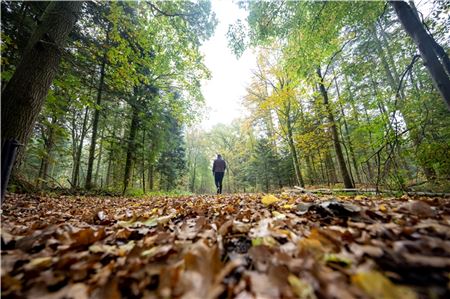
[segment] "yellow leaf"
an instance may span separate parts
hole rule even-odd
[[[358,195],[353,198],[356,200],[360,200],[365,199],[365,196],[359,195]]]
[[[124,256],[128,253],[134,248],[135,244],[135,242],[133,241],[129,241],[129,242],[123,245],[119,246],[118,255],[120,256]]]
[[[273,215],[275,219],[280,220],[286,219],[286,215],[283,214],[276,211],[273,211],[272,214]]]
[[[115,254],[116,250],[116,246],[112,245],[106,245],[100,244],[102,245],[92,245],[89,247],[89,251],[93,253],[104,253]]]
[[[330,253],[331,254],[326,254],[324,257],[325,262],[328,263],[332,263],[339,264],[345,267],[351,266],[352,260],[348,258],[341,255],[334,254]]]
[[[380,206],[378,207],[381,212],[386,212],[387,210],[386,206],[384,204],[380,204],[382,205],[378,205]]]
[[[398,286],[394,284],[386,277],[382,273],[375,271],[360,273],[353,275],[351,279],[353,284],[354,284],[360,288],[365,292],[372,298],[383,299],[396,299],[400,298],[405,299],[417,299],[417,294],[409,288],[402,286]]]
[[[314,292],[314,290],[312,286],[307,282],[303,280],[299,279],[299,278],[292,274],[291,273],[288,277],[288,281],[291,286],[292,290],[297,296],[297,298],[302,299],[315,299],[317,298]]]
[[[32,269],[41,268],[46,268],[52,265],[52,257],[38,257],[40,258],[35,258],[30,261],[26,266],[26,268]]]
[[[284,209],[292,209],[294,206],[290,204],[286,204],[281,207]]]
[[[256,246],[263,245],[270,247],[278,246],[279,245],[277,241],[272,237],[271,236],[267,236],[265,237],[260,237],[253,239],[252,240],[252,246]]]
[[[261,200],[261,201],[264,205],[269,206],[281,200],[276,197],[272,195],[265,195]]]

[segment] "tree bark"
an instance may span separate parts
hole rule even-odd
[[[389,1],[393,7],[403,27],[407,33],[412,39],[418,48],[422,58],[435,86],[439,91],[446,104],[448,109],[450,110],[450,80],[449,76],[445,71],[444,66],[439,62],[435,44],[437,44],[433,37],[427,33],[423,25],[414,13],[411,7],[405,1]]]
[[[333,142],[336,153],[336,155],[341,172],[343,178],[345,188],[354,188],[353,184],[346,166],[344,157],[342,151],[337,129],[333,113],[329,104],[328,94],[325,88],[322,75],[321,74],[320,68],[317,69],[317,74],[320,80],[319,83],[319,88],[324,101],[324,104],[327,110],[328,118],[331,126],[331,130]]]
[[[8,139],[16,139],[23,144],[27,144],[37,117],[40,112],[50,86],[56,74],[61,58],[65,42],[76,21],[83,2],[79,1],[54,1],[49,4],[42,16],[40,23],[32,35],[24,51],[23,56],[12,77],[2,93],[1,125],[2,143]],[[23,148],[20,148],[16,160],[16,165],[20,165],[23,155]]]

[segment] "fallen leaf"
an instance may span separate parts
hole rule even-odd
[[[356,274],[351,277],[351,281],[357,286],[363,290],[368,295],[372,298],[377,299],[396,299],[400,298],[405,299],[417,299],[417,295],[410,289],[406,287],[402,286],[398,286],[394,284],[387,278],[379,272],[375,271],[365,272]]]
[[[262,197],[261,201],[264,205],[269,206],[274,204],[275,203],[280,201],[280,199],[279,199],[273,195],[266,195]]]
[[[30,261],[25,267],[25,269],[30,270],[41,270],[51,266],[52,264],[52,257],[38,257],[40,258],[35,258]]]
[[[106,215],[104,211],[99,211],[97,214],[98,219],[101,221],[105,220],[106,219]]]
[[[300,299],[317,299],[316,295],[315,295],[313,287],[308,283],[303,280],[299,279],[299,278],[292,274],[291,273],[288,277],[288,281],[295,295]]]

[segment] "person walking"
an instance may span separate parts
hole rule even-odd
[[[212,170],[215,179],[215,183],[217,190],[217,194],[221,194],[222,192],[222,184],[224,175],[226,168],[226,162],[221,158],[223,157],[219,154],[218,154],[216,159],[214,160]]]

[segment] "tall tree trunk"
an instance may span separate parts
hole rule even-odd
[[[16,139],[23,144],[27,144],[37,117],[40,112],[49,88],[57,72],[63,51],[64,44],[76,21],[83,2],[79,1],[53,1],[47,7],[41,18],[39,24],[32,35],[24,51],[23,56],[12,77],[2,92],[1,127],[2,143],[8,139]],[[19,148],[16,165],[20,165],[23,155],[23,149]]]
[[[145,141],[146,131],[144,127],[142,134],[142,171],[142,187],[144,195],[146,192],[146,185],[145,168],[145,156],[146,158],[145,150]]]
[[[437,56],[441,58],[443,66],[449,76],[450,76],[450,59],[446,52],[444,48],[436,42],[434,38],[430,35],[432,38],[432,44],[435,52]],[[419,14],[414,2],[415,1],[408,1],[409,4],[415,16],[420,20]]]
[[[335,165],[331,154],[329,150],[327,150],[325,154],[325,163],[327,179],[328,184],[336,184],[338,181],[336,173]]]
[[[98,184],[98,180],[100,168],[101,161],[102,157],[103,149],[103,142],[104,132],[104,128],[102,128],[100,139],[100,143],[98,156],[96,168],[94,179],[94,184],[96,185]]]
[[[193,171],[192,178],[190,185],[190,190],[191,192],[195,192],[195,186],[196,176],[197,160],[197,153],[195,153],[194,159],[192,167]]]
[[[41,187],[47,187],[47,182],[48,170],[50,163],[52,153],[55,143],[55,134],[54,127],[57,122],[57,118],[53,116],[51,122],[47,128],[47,137],[43,133],[44,147],[44,154],[41,161],[40,171],[38,181],[39,181],[38,186]]]
[[[272,151],[274,152],[274,156],[277,157],[278,155],[278,150],[276,142],[276,138],[274,138],[274,129],[273,120],[272,118],[271,111],[269,111],[264,118],[265,120],[267,135],[269,139],[271,146]],[[278,185],[281,190],[283,186],[281,178],[281,172],[279,160],[278,159],[274,162],[276,163],[275,168]]]
[[[108,164],[107,169],[106,179],[105,184],[106,188],[109,188],[110,184],[111,177],[112,161],[114,156],[114,152],[112,148],[111,148],[109,152]]]
[[[322,75],[321,74],[320,68],[317,69],[317,74],[320,80],[319,83],[319,88],[324,101],[324,104],[326,108],[328,116],[328,119],[330,123],[333,142],[338,162],[343,179],[345,188],[354,188],[353,184],[346,166],[344,157],[342,151],[340,142],[337,128],[332,110],[329,104],[328,94],[325,88]]]
[[[385,53],[382,46],[381,42],[377,36],[376,25],[373,25],[372,32],[372,33],[374,40],[375,47],[377,51],[378,56],[380,57],[381,63],[385,72],[387,80],[389,85],[393,91],[395,93],[398,87],[398,77],[395,76],[392,71]]]
[[[449,76],[445,71],[444,66],[439,62],[435,44],[437,44],[433,37],[427,33],[423,25],[414,13],[411,7],[405,1],[389,1],[394,8],[399,19],[406,32],[413,40],[420,52],[422,58],[435,86],[439,91],[442,97],[446,103],[449,110],[450,110],[450,80]],[[446,60],[448,61],[448,57],[445,52],[439,54],[447,58],[443,61],[446,66]]]
[[[295,172],[297,184],[298,184],[302,187],[304,187],[304,182],[302,174],[300,168],[300,164],[296,148],[294,143],[293,138],[292,128],[290,124],[290,122],[288,119],[288,142],[291,153],[292,154],[293,164]]]
[[[131,178],[131,172],[133,165],[135,156],[136,144],[135,142],[139,119],[138,110],[135,103],[133,103],[132,108],[132,116],[130,130],[128,138],[128,142],[126,158],[126,162],[124,172],[124,180],[123,182],[124,186],[123,190],[123,194],[125,194]],[[137,94],[133,95],[137,98]],[[136,89],[135,92],[136,94]]]
[[[308,175],[310,182],[311,185],[314,185],[315,183],[315,179],[316,175],[310,155],[309,155],[307,156],[306,157],[306,164],[308,172],[309,175]]]
[[[399,76],[398,70],[393,57],[394,57],[390,46],[388,41],[388,37],[386,32],[380,21],[377,22],[377,23],[380,29],[381,41],[378,38],[376,34],[376,26],[375,29],[375,37],[382,46],[382,48],[385,48],[389,65],[390,65],[390,69],[392,70],[393,76],[396,80],[398,85],[398,83],[400,79],[400,74]]]
[[[95,155],[95,151],[97,139],[98,129],[98,125],[100,117],[100,108],[102,97],[105,73],[106,61],[106,56],[107,52],[105,48],[102,60],[101,68],[100,73],[99,84],[95,109],[92,124],[92,133],[89,154],[88,163],[85,186],[89,191],[93,186],[92,181],[92,177]],[[109,38],[107,34],[107,43]]]
[[[80,180],[79,176],[80,170],[81,158],[84,141],[85,135],[86,137],[87,126],[87,122],[89,113],[89,109],[87,105],[85,108],[85,113],[84,115],[82,129],[79,142],[73,167],[74,169],[72,180],[72,185],[76,187],[80,185]]]
[[[149,188],[151,191],[154,190],[154,167],[153,163],[150,163],[149,165],[148,172],[149,184]]]
[[[361,183],[361,179],[353,148],[352,141],[351,143],[350,133],[345,114],[344,109],[339,99],[340,99],[340,92],[339,87],[337,83],[337,80],[335,78],[335,85],[338,98],[338,100],[341,112],[341,117],[343,121],[344,127],[346,133],[348,148],[350,152],[350,157],[348,157],[352,162],[356,175],[358,182]],[[350,166],[350,161],[349,164]],[[353,181],[354,183],[354,178]]]

